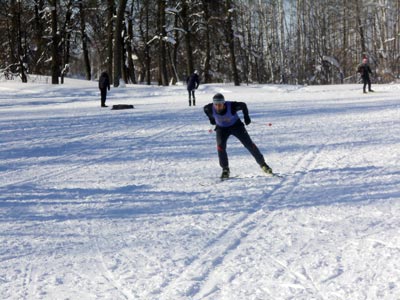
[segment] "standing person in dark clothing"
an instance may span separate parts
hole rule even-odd
[[[198,72],[196,69],[187,79],[187,88],[189,95],[189,105],[190,107],[192,103],[191,98],[193,98],[193,106],[197,105],[196,104],[195,97],[195,90],[198,88],[199,84],[199,77]]]
[[[230,135],[235,136],[245,146],[255,159],[265,173],[273,175],[272,169],[267,165],[263,156],[256,145],[253,142],[238,115],[237,112],[241,110],[243,114],[245,124],[249,125],[251,122],[248,111],[247,106],[244,102],[225,101],[223,94],[217,93],[213,98],[213,103],[210,103],[204,107],[204,111],[212,125],[216,125],[215,132],[216,130],[217,152],[218,150],[219,163],[222,169],[221,179],[229,178],[230,172],[229,167],[228,156],[226,151],[227,141]]]
[[[105,105],[107,94],[107,89],[109,92],[110,88],[110,81],[109,76],[107,72],[103,72],[100,76],[99,81],[99,87],[101,94],[101,107],[109,107]]]
[[[368,91],[370,92],[374,92],[371,88],[371,81],[369,75],[369,74],[373,74],[372,73],[371,69],[368,63],[368,59],[365,57],[364,57],[361,66],[360,64],[357,71],[361,74],[361,77],[363,81],[363,93],[367,93],[366,88],[367,84],[368,86]]]

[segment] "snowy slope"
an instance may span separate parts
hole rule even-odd
[[[324,299],[400,299],[400,114],[399,85],[375,85],[376,93],[363,95],[361,85],[319,86],[310,87],[265,85],[256,86],[202,85],[197,92],[198,106],[188,107],[185,87],[129,86],[111,90],[107,104],[133,104],[136,109],[116,111],[100,107],[99,93],[95,82],[69,80],[61,86],[0,82],[0,294],[2,299]],[[227,99],[247,102],[253,123],[248,126],[249,133],[275,171],[285,175],[281,178],[266,178],[248,152],[232,137],[228,143],[232,180],[218,183],[220,173],[215,146],[215,136],[202,109],[216,92],[222,92]]]

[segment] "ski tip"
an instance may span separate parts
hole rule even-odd
[[[279,178],[283,178],[285,177],[281,174],[277,173],[272,173],[272,176],[275,177]]]

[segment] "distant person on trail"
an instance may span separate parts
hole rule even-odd
[[[370,67],[368,63],[368,58],[364,57],[362,61],[362,64],[359,65],[357,72],[361,74],[361,76],[363,83],[363,93],[367,93],[366,88],[367,84],[368,86],[368,91],[370,92],[374,92],[371,88],[371,83],[370,76],[368,75],[372,74],[371,68]]]
[[[230,135],[234,136],[245,146],[255,159],[265,173],[273,175],[272,169],[267,165],[263,156],[251,139],[243,123],[238,116],[237,112],[241,110],[243,114],[245,124],[249,125],[251,122],[248,111],[247,106],[244,102],[226,101],[223,95],[218,93],[213,96],[213,102],[204,106],[204,111],[212,125],[216,125],[215,129],[216,133],[217,151],[218,151],[219,163],[222,169],[221,179],[225,179],[229,178],[230,174],[228,159],[226,148],[228,139]]]
[[[189,106],[191,106],[192,104],[191,98],[193,98],[193,107],[194,106],[196,105],[195,94],[195,90],[198,88],[199,84],[199,78],[198,71],[196,70],[187,78],[186,82],[187,84],[187,88],[189,95]]]
[[[101,94],[101,107],[109,107],[105,105],[107,94],[107,89],[109,92],[110,88],[110,80],[109,76],[107,72],[102,72],[99,79],[99,87]]]

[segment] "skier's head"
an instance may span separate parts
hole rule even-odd
[[[368,58],[364,57],[366,58],[363,58],[362,62],[365,64],[368,63]]]
[[[194,70],[194,74],[199,74],[198,70]]]
[[[218,93],[214,95],[213,98],[213,104],[221,104],[225,103],[225,99],[223,95],[220,93]]]
[[[220,93],[218,93],[213,96],[213,104],[215,109],[218,113],[223,111],[225,107],[225,100],[224,96]]]

